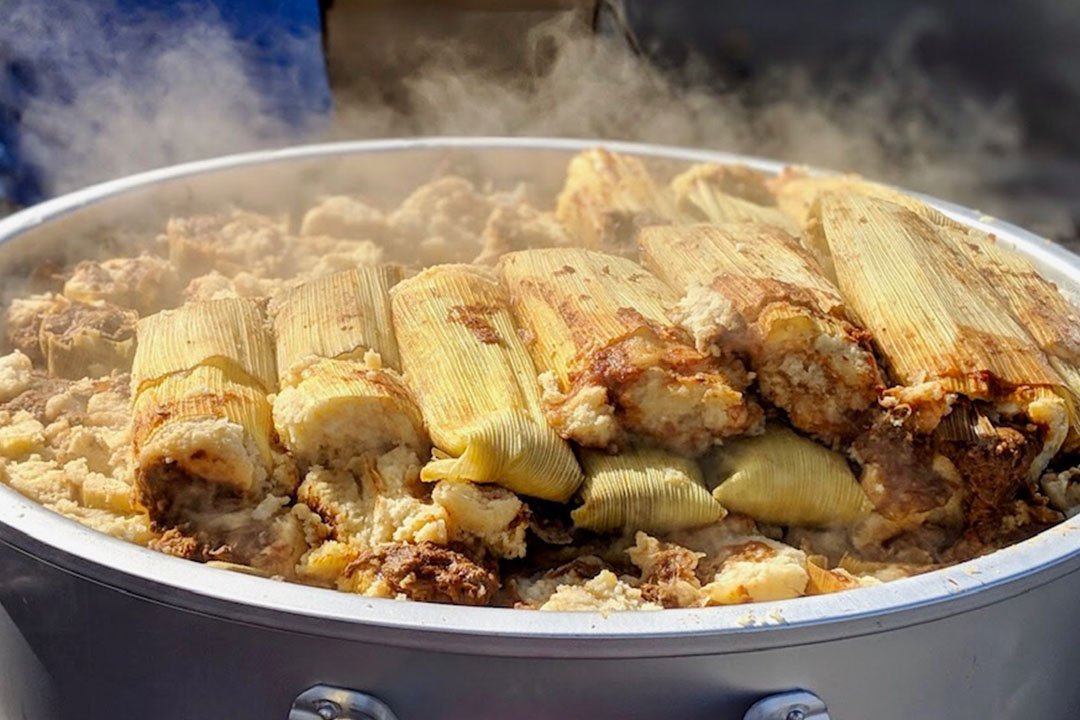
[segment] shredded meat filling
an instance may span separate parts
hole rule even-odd
[[[389,544],[364,552],[345,569],[345,576],[351,576],[362,570],[373,570],[385,581],[394,593],[401,594],[413,600],[466,605],[488,605],[499,587],[498,568],[479,564],[460,552],[428,542],[416,544]]]

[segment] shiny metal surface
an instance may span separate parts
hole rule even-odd
[[[387,702],[401,720],[426,717],[505,717],[509,708],[526,717],[622,717],[739,718],[757,698],[802,687],[827,700],[832,718],[908,718],[926,704],[956,711],[943,717],[1001,716],[1023,707],[1036,718],[1067,710],[1080,696],[1068,671],[1080,661],[1080,638],[1067,621],[1080,589],[1080,518],[1074,518],[1021,544],[952,568],[860,591],[755,605],[637,614],[538,613],[369,599],[221,571],[149,551],[81,527],[0,486],[0,601],[66,690],[81,689],[79,658],[91,669],[101,710],[155,698],[165,717],[188,718],[208,710],[230,719],[284,716],[299,691],[317,684],[362,688]],[[394,196],[443,168],[464,166],[505,181],[524,180],[557,188],[570,153],[593,144],[589,141],[475,138],[386,141],[323,145],[231,157],[159,170],[72,193],[0,221],[0,268],[61,248],[74,234],[99,225],[160,221],[163,215],[237,200],[259,207],[298,207],[317,191],[352,190]],[[1080,288],[1080,259],[1038,237],[947,203],[932,201],[951,217],[998,234],[1066,287]],[[780,163],[696,150],[604,142],[610,148],[668,162],[740,161],[769,171]],[[9,568],[29,580],[16,587],[7,581]]]
[[[830,720],[826,705],[817,695],[801,690],[775,694],[753,704],[744,716],[742,720]]]
[[[294,701],[287,720],[397,720],[396,716],[385,703],[366,693],[323,685],[317,685],[301,693]]]

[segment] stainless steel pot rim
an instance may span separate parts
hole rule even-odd
[[[243,622],[315,634],[339,636],[462,652],[566,656],[693,654],[721,648],[736,651],[783,646],[885,630],[938,619],[1000,601],[1080,569],[1080,517],[1075,517],[1026,541],[984,557],[924,575],[851,592],[750,605],[638,613],[542,613],[493,608],[471,608],[369,598],[226,572],[164,555],[99,533],[50,511],[5,486],[0,486],[0,540],[61,568],[129,593],[181,608]],[[734,154],[658,145],[578,139],[479,137],[429,137],[322,144],[229,156],[158,169],[82,189],[25,210],[0,221],[0,243],[78,209],[148,185],[235,168],[354,154],[426,150],[527,150],[572,152],[600,144],[613,150],[697,162],[741,162],[773,173],[788,164]],[[1036,235],[951,203],[924,198],[954,218],[996,234],[1002,241],[1020,248],[1037,263],[1080,287],[1080,258]],[[674,651],[670,643],[649,645],[658,638],[684,638]]]

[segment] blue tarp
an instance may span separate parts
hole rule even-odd
[[[48,162],[61,162],[68,148],[49,149],[50,130],[33,126],[34,118],[23,117],[30,101],[55,109],[58,114],[76,102],[80,92],[100,78],[137,94],[141,85],[150,86],[156,79],[145,69],[145,61],[195,28],[213,27],[217,42],[231,45],[229,58],[237,58],[248,87],[258,95],[260,116],[275,119],[275,142],[281,142],[281,128],[294,131],[299,139],[324,127],[332,105],[322,51],[319,0],[6,0],[0,31],[0,196],[25,206],[50,195]],[[208,56],[199,71],[213,78],[215,58]],[[83,121],[75,114],[70,122]]]

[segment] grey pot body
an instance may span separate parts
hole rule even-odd
[[[1047,718],[1071,716],[1080,698],[1074,670],[1080,666],[1080,630],[1072,618],[1080,589],[1080,525],[1072,520],[1016,547],[948,570],[857,592],[754,606],[612,616],[443,607],[359,598],[217,571],[163,556],[93,533],[0,488],[0,717],[153,718],[158,720],[287,718],[295,697],[316,683],[360,690],[382,699],[398,719],[675,718],[682,720],[741,718],[752,703],[775,692],[803,688],[823,698],[833,720],[908,720],[912,718]],[[167,170],[83,191],[0,222],[0,262],[11,266],[54,250],[76,228],[146,217],[200,208],[224,198],[277,207],[303,206],[295,188],[337,190],[397,193],[447,165],[557,188],[566,160],[579,145],[569,141],[476,139],[363,143],[260,154]],[[1080,279],[1073,256],[1002,224],[996,228],[1066,286]],[[621,148],[675,161],[733,158],[642,145]],[[942,203],[954,215],[976,223],[976,215]]]

